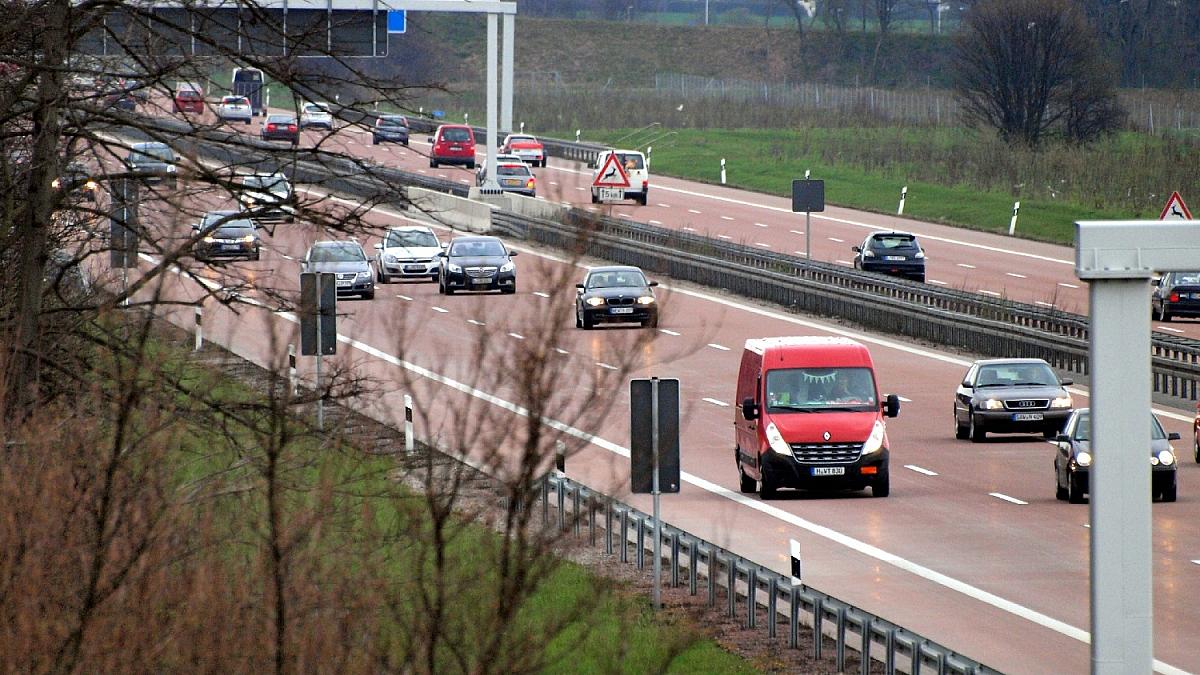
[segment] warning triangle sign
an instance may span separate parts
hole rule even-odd
[[[1160,220],[1178,219],[1185,220],[1192,220],[1191,214],[1178,191],[1174,191],[1169,199],[1160,215]]]
[[[610,153],[596,175],[592,187],[627,188],[630,186],[628,175],[621,163],[619,157],[616,153]]]

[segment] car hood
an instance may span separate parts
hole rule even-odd
[[[494,266],[499,267],[510,261],[506,256],[481,256],[479,257],[452,257],[447,259],[451,263],[465,267],[486,266]]]
[[[868,438],[878,417],[878,410],[871,410],[851,412],[842,411],[820,412],[770,412],[767,421],[775,424],[786,442],[791,443],[862,443]],[[823,436],[827,432],[831,436],[827,439]]]
[[[1022,386],[1020,387],[993,387],[975,388],[974,393],[976,399],[982,399],[995,398],[1000,400],[1053,398],[1066,396],[1067,392],[1063,388],[1055,386]]]
[[[351,261],[349,262],[320,262],[310,263],[307,270],[313,272],[334,273],[344,273],[368,271],[370,269],[367,261]]]
[[[385,247],[382,252],[387,255],[392,255],[401,258],[433,258],[443,250],[439,247]]]
[[[612,287],[610,288],[599,288],[587,290],[584,292],[585,297],[601,297],[606,299],[627,297],[632,298],[653,294],[648,287]]]

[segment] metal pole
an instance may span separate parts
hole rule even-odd
[[[661,528],[659,466],[659,378],[651,377],[652,393],[652,458],[653,470],[652,487],[654,519],[653,569],[652,606],[656,611],[661,608],[660,593],[661,569]]]
[[[487,16],[487,108],[486,157],[486,178],[485,187],[497,187],[496,177],[496,160],[497,105],[498,53],[497,47],[498,33],[498,15],[490,12]]]
[[[1020,201],[1016,201],[1014,205],[1008,233],[1010,236],[1014,235],[1020,206]]]
[[[412,395],[404,394],[405,422],[405,426],[404,430],[405,440],[405,452],[411,455],[414,451],[414,445],[413,402]]]
[[[709,0],[705,0],[705,5],[704,22],[706,26],[709,25]]]
[[[1147,279],[1091,279],[1090,284],[1091,329],[1090,346],[1092,454],[1096,459],[1090,469],[1091,639],[1092,672],[1098,675],[1153,672],[1151,469],[1144,448],[1150,433],[1151,385],[1150,370],[1151,326],[1145,307],[1150,288]]]
[[[318,395],[317,404],[317,425],[319,430],[324,431],[324,426],[323,395],[321,373],[323,345],[322,344],[322,331],[320,325],[320,316],[318,316],[318,327],[316,333],[316,390]],[[322,297],[322,284],[323,274],[316,274],[316,296],[318,299]]]
[[[514,78],[513,74],[514,62],[515,32],[515,14],[504,14],[502,21],[501,87],[500,92],[500,131],[506,134],[513,131],[513,114]]]
[[[811,212],[806,211],[805,242],[806,243],[805,250],[805,256],[806,260],[811,260]]]

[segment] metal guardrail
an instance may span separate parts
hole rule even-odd
[[[766,632],[774,639],[783,627],[789,631],[789,648],[801,648],[802,625],[806,628],[814,659],[823,659],[825,639],[832,639],[836,669],[845,673],[848,651],[859,653],[861,674],[867,675],[874,663],[881,663],[889,675],[899,672],[914,674],[923,672],[975,674],[981,675],[999,672],[972,659],[887,620],[806,585],[794,585],[789,576],[771,570],[665,522],[661,526],[665,568],[671,587],[679,588],[686,584],[691,595],[697,595],[703,583],[709,607],[716,607],[723,588],[726,614],[732,618],[742,617],[745,628],[758,628],[761,613],[765,610]],[[653,517],[558,474],[543,478],[540,502],[543,526],[556,526],[560,532],[572,531],[577,538],[585,535],[593,548],[600,537],[606,553],[617,556],[622,563],[633,562],[643,570],[654,552],[654,524]]]

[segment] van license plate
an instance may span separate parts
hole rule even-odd
[[[1044,419],[1044,415],[1041,413],[1016,413],[1012,415],[1013,421],[1040,421]]]
[[[604,202],[615,201],[620,201],[624,199],[624,190],[620,188],[599,188],[599,199]]]
[[[845,467],[837,466],[839,467],[815,467],[811,470],[813,476],[840,476],[845,474]]]

